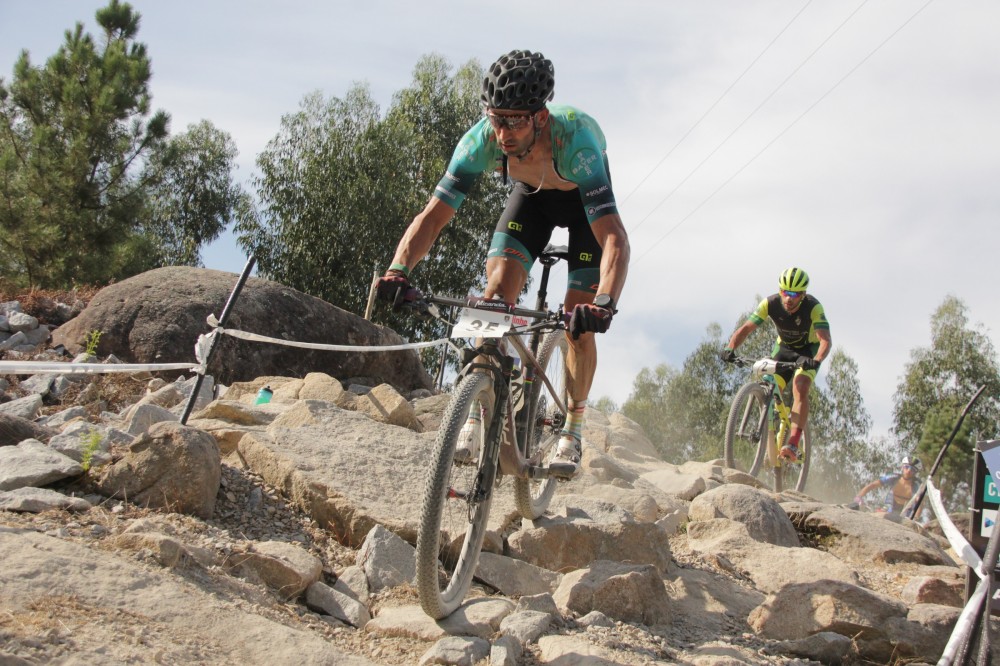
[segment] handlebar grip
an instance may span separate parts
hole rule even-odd
[[[418,289],[411,286],[403,293],[401,301],[408,304],[415,303],[424,300],[424,294]]]

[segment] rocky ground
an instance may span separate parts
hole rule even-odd
[[[354,563],[356,551],[340,544],[283,501],[280,493],[238,466],[225,464],[215,515],[207,521],[179,514],[156,513],[110,499],[84,514],[56,511],[37,514],[0,511],[0,525],[33,530],[103,551],[113,550],[144,568],[163,570],[150,551],[121,552],[112,541],[135,520],[153,520],[168,534],[217,554],[233,556],[252,548],[255,541],[283,540],[300,542],[324,562],[324,578],[332,586],[337,572]],[[6,653],[27,660],[19,663],[53,663],[80,651],[79,636],[85,635],[91,651],[97,645],[111,663],[141,663],[166,653],[178,658],[177,645],[185,646],[190,663],[221,663],[213,645],[187,644],[188,636],[171,634],[169,625],[151,628],[127,611],[94,617],[71,599],[46,598],[24,615],[0,615],[0,636]],[[174,569],[174,573],[232,605],[313,634],[345,652],[361,656],[377,664],[414,664],[431,644],[410,638],[375,636],[309,611],[302,603],[283,602],[266,588],[192,564]],[[624,664],[685,663],[684,652],[715,643],[720,638],[717,629],[708,629],[682,617],[666,629],[653,633],[647,628],[619,622],[610,627],[584,627],[569,618],[553,628],[560,633],[583,635],[594,644],[619,650]],[[690,553],[683,531],[670,538],[673,555],[678,566],[727,576],[739,582],[740,575],[727,571],[724,562],[711,562]],[[754,635],[740,617],[727,617],[729,643],[751,648],[762,656],[768,654],[768,643]],[[875,565],[862,574],[873,589],[897,595],[908,577],[902,569],[891,576]],[[373,616],[384,606],[417,604],[415,589],[406,586],[387,589],[372,600]],[[528,649],[519,664],[539,664]],[[786,657],[774,657],[767,660],[777,664],[796,663]]]
[[[324,562],[324,576],[332,586],[335,572],[354,563],[356,551],[346,548],[283,502],[280,493],[238,467],[224,464],[222,484],[214,517],[206,522],[186,515],[156,513],[112,500],[82,514],[58,511],[37,514],[0,511],[0,525],[28,529],[102,550],[117,550],[111,541],[134,520],[154,519],[164,531],[187,543],[229,556],[248,551],[254,541],[283,540],[300,542]],[[169,627],[161,627],[151,635],[137,618],[125,612],[100,618],[76,615],[72,599],[47,599],[25,616],[0,615],[0,630],[5,652],[29,659],[28,663],[49,663],[74,653],[74,638],[85,624],[88,641],[103,644],[109,660],[127,663],[143,654],[156,654],[156,648],[185,642],[185,636],[164,636]],[[430,645],[414,639],[377,637],[347,626],[328,622],[299,603],[283,603],[264,588],[192,565],[174,571],[207,591],[231,598],[236,605],[250,604],[252,612],[321,636],[332,645],[380,664],[412,664]],[[651,634],[645,629],[619,623],[615,626],[586,629],[566,624],[564,631],[584,633],[597,644],[628,650],[634,655],[634,664],[646,664],[669,659],[673,651],[715,640],[716,636],[698,632],[697,626],[681,627],[666,634]],[[406,586],[386,589],[372,604],[373,615],[383,606],[417,603],[415,590]],[[144,567],[161,568],[150,552],[141,550],[123,554]],[[684,557],[683,535],[675,537],[676,560],[683,566],[705,567],[705,563]],[[190,645],[191,657],[212,655],[212,645]],[[78,626],[61,627],[52,620],[68,617]],[[746,634],[747,644],[755,644],[753,634]],[[527,658],[522,664],[539,663]]]
[[[204,521],[187,515],[148,511],[120,501],[89,497],[100,503],[87,512],[48,511],[40,514],[0,511],[0,541],[3,527],[30,530],[104,554],[110,552],[149,573],[166,574],[209,594],[221,604],[219,613],[243,611],[311,635],[335,649],[375,664],[415,664],[431,646],[431,642],[369,633],[311,611],[299,600],[285,602],[266,586],[190,560],[167,571],[148,548],[123,548],[116,538],[137,521],[153,521],[162,532],[223,559],[253,550],[255,543],[274,540],[299,542],[323,562],[324,581],[332,585],[338,572],[355,563],[357,551],[343,545],[286,502],[278,489],[272,488],[230,456],[223,461],[221,486],[212,518]],[[126,608],[96,611],[73,597],[51,593],[20,613],[0,613],[0,664],[89,663],[91,658],[106,663],[231,663],[231,657],[220,645],[196,640],[174,625],[146,622],[142,614]],[[755,663],[810,663],[785,656],[772,656],[773,642],[761,639],[750,630],[743,616],[725,613],[720,624],[704,625],[698,616],[678,613],[671,625],[654,629],[615,621],[611,626],[585,626],[575,618],[559,617],[547,632],[581,637],[595,645],[615,650],[615,663],[629,665],[664,663],[697,664],[701,666],[746,663],[726,650],[730,646],[748,649],[759,658]],[[724,577],[748,589],[753,586],[723,558],[710,559],[692,553],[683,530],[670,537],[671,554],[678,567]],[[107,401],[100,405],[86,403],[89,409],[119,411],[143,395],[144,381],[116,373],[97,377]],[[909,578],[905,564],[889,572],[873,562],[871,566],[855,565],[868,588],[897,596]],[[404,585],[377,593],[370,604],[373,617],[384,607],[417,604],[415,589]],[[81,390],[67,392],[60,403],[45,406],[45,414],[61,410],[81,399]],[[116,574],[97,565],[86,574],[95,585]],[[534,645],[529,645],[518,664],[542,664]],[[35,313],[43,313],[47,296],[34,293]],[[25,306],[25,296],[0,292],[0,301],[17,298]],[[62,491],[87,496],[87,488],[67,486]],[[294,646],[288,647],[288,663],[296,663]],[[8,392],[16,392],[17,379],[7,378],[13,383]],[[598,660],[573,663],[613,663]],[[472,594],[488,594],[480,588]]]

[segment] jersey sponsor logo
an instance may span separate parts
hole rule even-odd
[[[472,155],[476,148],[476,142],[472,139],[468,139],[460,142],[456,148],[455,153],[455,157],[461,160],[466,160],[471,159]]]
[[[593,197],[598,195],[610,189],[608,185],[604,185],[600,187],[600,188],[586,192],[585,196],[589,197]]]
[[[579,256],[579,259],[586,262],[589,262],[593,260],[593,254],[591,253],[585,252],[581,252]]]
[[[507,227],[514,231],[518,231],[518,232],[523,230],[523,225],[513,220],[507,222]]]
[[[587,148],[579,151],[573,156],[570,168],[571,173],[575,176],[580,176],[581,173],[587,176],[592,176],[595,172],[590,166],[599,159],[597,154]]]
[[[592,217],[600,210],[617,206],[614,202],[610,202],[597,206],[592,206],[587,209],[587,214]]]
[[[435,191],[450,199],[454,199],[458,196],[450,190],[445,188],[439,185],[435,187]]]

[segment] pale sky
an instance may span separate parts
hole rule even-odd
[[[929,317],[949,293],[965,301],[972,324],[983,324],[995,342],[1000,320],[994,289],[1000,210],[1000,3],[990,0],[891,0],[838,2],[721,0],[509,3],[426,2],[199,2],[138,0],[131,3],[143,16],[138,39],[146,44],[153,63],[153,107],[171,113],[174,133],[204,118],[231,135],[240,151],[238,179],[250,177],[256,157],[307,93],[343,96],[354,82],[366,81],[385,110],[394,92],[410,84],[413,66],[421,56],[436,51],[457,66],[475,57],[483,67],[514,47],[541,51],[556,65],[555,101],[576,105],[596,118],[606,134],[615,192],[634,252],[627,285],[610,333],[599,341],[600,361],[592,396],[624,401],[639,370],[665,362],[679,368],[715,321],[729,334],[738,314],[754,305],[754,295],[774,293],[779,272],[794,264],[806,269],[830,320],[834,344],[856,360],[865,403],[874,420],[874,435],[891,427],[892,397],[913,349],[930,345]],[[97,0],[0,0],[0,76],[9,81],[19,51],[27,47],[35,64],[43,64],[78,20],[95,33]],[[239,273],[247,261],[229,234],[202,253],[207,267]]]

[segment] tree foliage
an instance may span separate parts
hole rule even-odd
[[[614,401],[611,397],[605,395],[589,403],[588,407],[606,415],[610,415],[620,411],[620,407]]]
[[[970,422],[967,418],[956,433],[947,451],[935,472],[935,484],[941,491],[943,496],[951,507],[961,507],[968,506],[971,499],[972,481],[971,469],[974,462],[974,443],[970,436]],[[928,473],[954,428],[963,407],[953,400],[947,399],[945,401],[933,406],[928,412],[922,429],[921,438],[916,448],[916,455],[921,461],[924,473]]]
[[[631,393],[622,406],[622,413],[640,425],[646,435],[666,460],[678,460],[680,456],[676,450],[671,432],[673,417],[668,410],[667,395],[670,384],[680,374],[676,369],[665,363],[661,363],[653,368],[643,368],[634,379]]]
[[[966,416],[967,436],[963,443],[955,442],[941,471],[941,482],[949,478],[949,491],[944,496],[954,506],[959,506],[963,495],[972,479],[974,460],[973,445],[978,440],[995,438],[1000,417],[1000,372],[994,347],[989,336],[979,327],[970,326],[965,304],[955,296],[947,296],[931,317],[931,346],[913,350],[894,397],[894,431],[907,451],[920,451],[925,463],[933,461],[960,412],[980,387],[986,385],[986,390]]]
[[[396,93],[384,119],[366,84],[355,84],[343,98],[324,99],[318,92],[305,97],[298,112],[284,117],[278,134],[256,160],[261,174],[254,180],[260,207],[241,210],[236,227],[241,245],[257,259],[261,274],[354,312],[364,312],[374,271],[381,273],[390,262],[398,242],[415,214],[422,209],[444,171],[455,145],[481,114],[478,103],[480,66],[472,60],[450,75],[450,66],[441,56],[427,55],[416,64],[411,86]],[[431,252],[412,275],[413,282],[425,290],[460,294],[484,286],[484,262],[489,239],[504,200],[504,189],[492,178],[480,178],[455,220],[444,230]],[[427,335],[432,325],[380,311],[380,318],[397,329]]]
[[[231,178],[238,152],[230,136],[206,120],[189,126],[184,134],[171,138],[164,148],[153,155],[143,179],[150,184],[146,195],[147,213],[144,217],[143,231],[157,242],[157,265],[201,265],[201,247],[217,238],[233,219],[237,208],[249,205],[247,195]]]
[[[172,221],[163,217],[151,220],[149,216],[163,210],[162,197],[159,205],[147,205],[151,187],[159,186],[164,168],[176,163],[185,146],[169,150],[169,116],[163,111],[151,111],[151,63],[145,45],[136,41],[141,17],[129,4],[114,0],[95,14],[102,33],[99,40],[84,31],[81,23],[65,33],[65,43],[40,67],[33,66],[27,51],[22,52],[15,65],[10,85],[0,79],[0,205],[0,271],[16,284],[63,288],[75,282],[100,284],[152,268],[169,255],[159,247],[164,237],[185,235],[174,230],[166,232]],[[231,189],[227,160],[215,164],[223,189]],[[195,205],[183,224],[203,230],[205,226],[192,220],[199,214]],[[186,258],[197,256],[188,237]],[[166,176],[176,181],[181,171]],[[205,240],[214,238],[210,225]],[[203,194],[211,187],[202,183]]]
[[[853,496],[867,482],[891,469],[897,469],[900,457],[899,448],[884,440],[873,441],[870,436],[872,421],[870,414],[865,406],[858,377],[858,364],[842,349],[835,347],[810,391],[809,436],[813,454],[810,475],[810,493],[819,497],[844,498]]]

